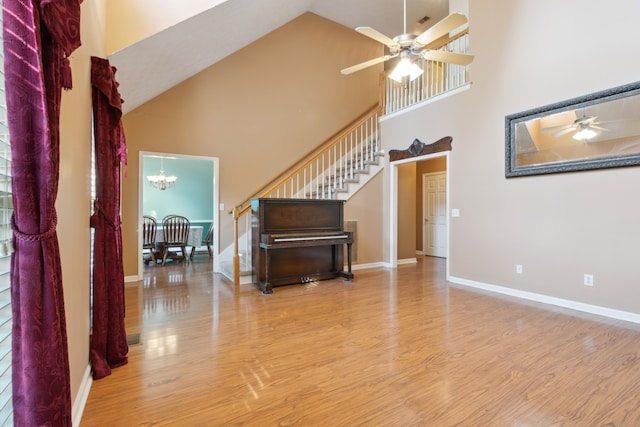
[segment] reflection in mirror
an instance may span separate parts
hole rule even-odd
[[[640,164],[640,82],[632,84],[512,115],[506,117],[506,177],[635,165]]]

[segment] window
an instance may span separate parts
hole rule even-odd
[[[6,114],[6,103],[4,77],[4,63],[3,50],[0,48],[0,426],[13,426],[12,390],[11,373],[11,344],[12,321],[10,283],[10,256],[12,249],[12,232],[10,223],[13,210],[11,180],[11,157]],[[2,35],[0,31],[0,45],[2,45]],[[0,27],[2,24],[2,14],[0,14]]]

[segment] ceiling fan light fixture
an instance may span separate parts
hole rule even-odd
[[[473,56],[465,53],[436,51],[432,50],[421,51],[442,37],[447,35],[457,28],[467,24],[467,17],[458,13],[452,13],[435,24],[419,35],[407,33],[407,23],[406,0],[404,0],[404,33],[391,38],[371,27],[357,27],[356,31],[363,35],[381,43],[388,48],[388,54],[342,69],[341,74],[349,74],[380,63],[399,56],[401,60],[389,77],[397,82],[402,83],[408,79],[414,80],[424,72],[419,65],[411,62],[410,56],[421,57],[425,60],[434,61],[466,66],[473,60]],[[420,22],[428,20],[426,15]]]
[[[399,83],[402,83],[403,79],[408,76],[410,81],[414,80],[423,74],[423,70],[414,62],[412,62],[409,58],[405,56],[400,61],[389,75],[388,77],[393,80]]]
[[[582,141],[586,141],[593,138],[597,136],[597,132],[592,129],[588,127],[584,127],[574,134],[573,137],[574,139]]]
[[[423,74],[423,70],[415,63],[412,63],[409,76],[411,82],[417,78]]]

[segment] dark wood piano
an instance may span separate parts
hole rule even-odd
[[[352,233],[344,230],[344,202],[339,200],[293,199],[260,198],[252,200],[252,244],[253,282],[265,295],[273,292],[272,287],[277,286],[344,277],[346,282],[351,282],[354,276],[351,270],[351,249],[353,241]],[[348,270],[344,272],[344,248],[345,244],[347,248],[347,260]]]

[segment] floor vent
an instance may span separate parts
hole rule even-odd
[[[127,343],[130,347],[131,346],[141,345],[140,334],[141,333],[133,333],[135,334],[131,334],[127,335]]]

